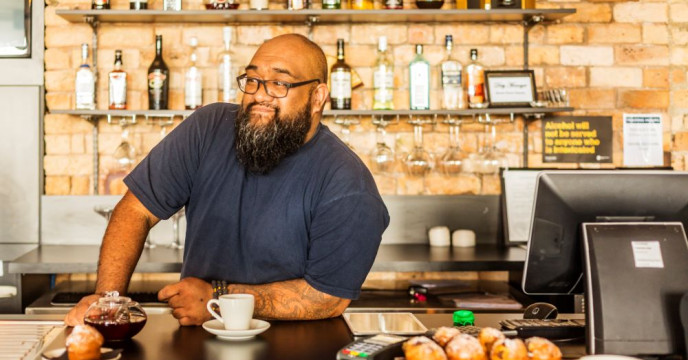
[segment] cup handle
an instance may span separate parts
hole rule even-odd
[[[224,324],[222,317],[213,310],[211,305],[216,304],[218,307],[219,305],[219,300],[215,299],[212,299],[207,302],[207,309],[213,317],[217,319],[219,321]]]

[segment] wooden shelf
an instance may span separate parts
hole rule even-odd
[[[530,21],[535,19],[546,22],[552,22],[575,13],[576,9],[541,9],[515,10],[507,9],[485,10],[458,10],[454,9],[442,10],[421,10],[417,9],[403,10],[321,10],[317,9],[297,10],[193,10],[172,11],[152,10],[73,10],[57,9],[56,14],[68,21],[76,23],[84,22],[88,17],[100,22],[163,23],[189,22],[194,23],[293,23],[301,24],[332,23],[431,23],[476,22],[519,22]]]
[[[573,111],[574,109],[570,107],[553,107],[549,108],[497,108],[477,109],[455,110],[326,110],[323,115],[340,117],[353,116],[367,117],[368,116],[397,116],[401,117],[412,116],[469,116],[486,114],[495,115],[529,115],[533,116],[538,115]],[[51,110],[50,114],[65,114],[86,117],[128,117],[132,116],[155,117],[171,117],[175,116],[186,117],[193,113],[193,110]]]

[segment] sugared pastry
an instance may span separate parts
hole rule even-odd
[[[478,338],[479,341],[485,351],[485,354],[490,354],[493,346],[496,342],[500,340],[504,340],[505,338],[504,334],[499,330],[494,328],[486,327],[480,331]]]
[[[528,356],[526,347],[522,340],[518,339],[509,339],[507,338],[502,340],[495,342],[492,348],[490,356],[491,360],[528,360]]]
[[[99,360],[101,356],[101,347],[104,341],[103,336],[93,327],[86,325],[76,325],[66,340],[66,344],[69,360]]]
[[[544,338],[538,337],[531,337],[525,341],[529,359],[534,360],[561,360],[562,356],[561,351],[558,346],[554,344],[550,341]]]
[[[487,360],[486,355],[483,348],[478,339],[470,335],[464,334],[459,334],[452,339],[446,346],[445,349],[449,360]]]
[[[461,334],[460,330],[454,327],[448,327],[445,326],[438,328],[433,337],[433,338],[440,346],[445,347],[450,340],[457,335]]]
[[[402,347],[406,360],[447,360],[447,357],[443,349],[436,343],[427,337],[421,336],[414,337],[402,344]]]

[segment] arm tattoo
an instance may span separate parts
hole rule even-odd
[[[228,286],[229,293],[246,293],[253,294],[255,298],[255,316],[267,319],[292,320],[310,320],[321,319],[339,316],[348,305],[350,301],[323,293],[313,288],[304,279],[295,279],[267,284],[255,285],[233,284]]]

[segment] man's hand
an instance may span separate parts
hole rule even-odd
[[[180,282],[166,286],[158,292],[158,299],[162,301],[167,301],[168,305],[173,309],[172,315],[179,320],[180,325],[186,326],[189,325],[199,325],[212,318],[206,307],[208,301],[213,298],[213,293],[212,286],[208,283],[200,279],[192,277],[182,279]]]
[[[96,302],[102,296],[97,294],[93,294],[84,297],[79,301],[75,307],[71,309],[64,319],[65,325],[69,326],[73,326],[85,323],[84,322],[84,316],[86,312],[90,305]]]

